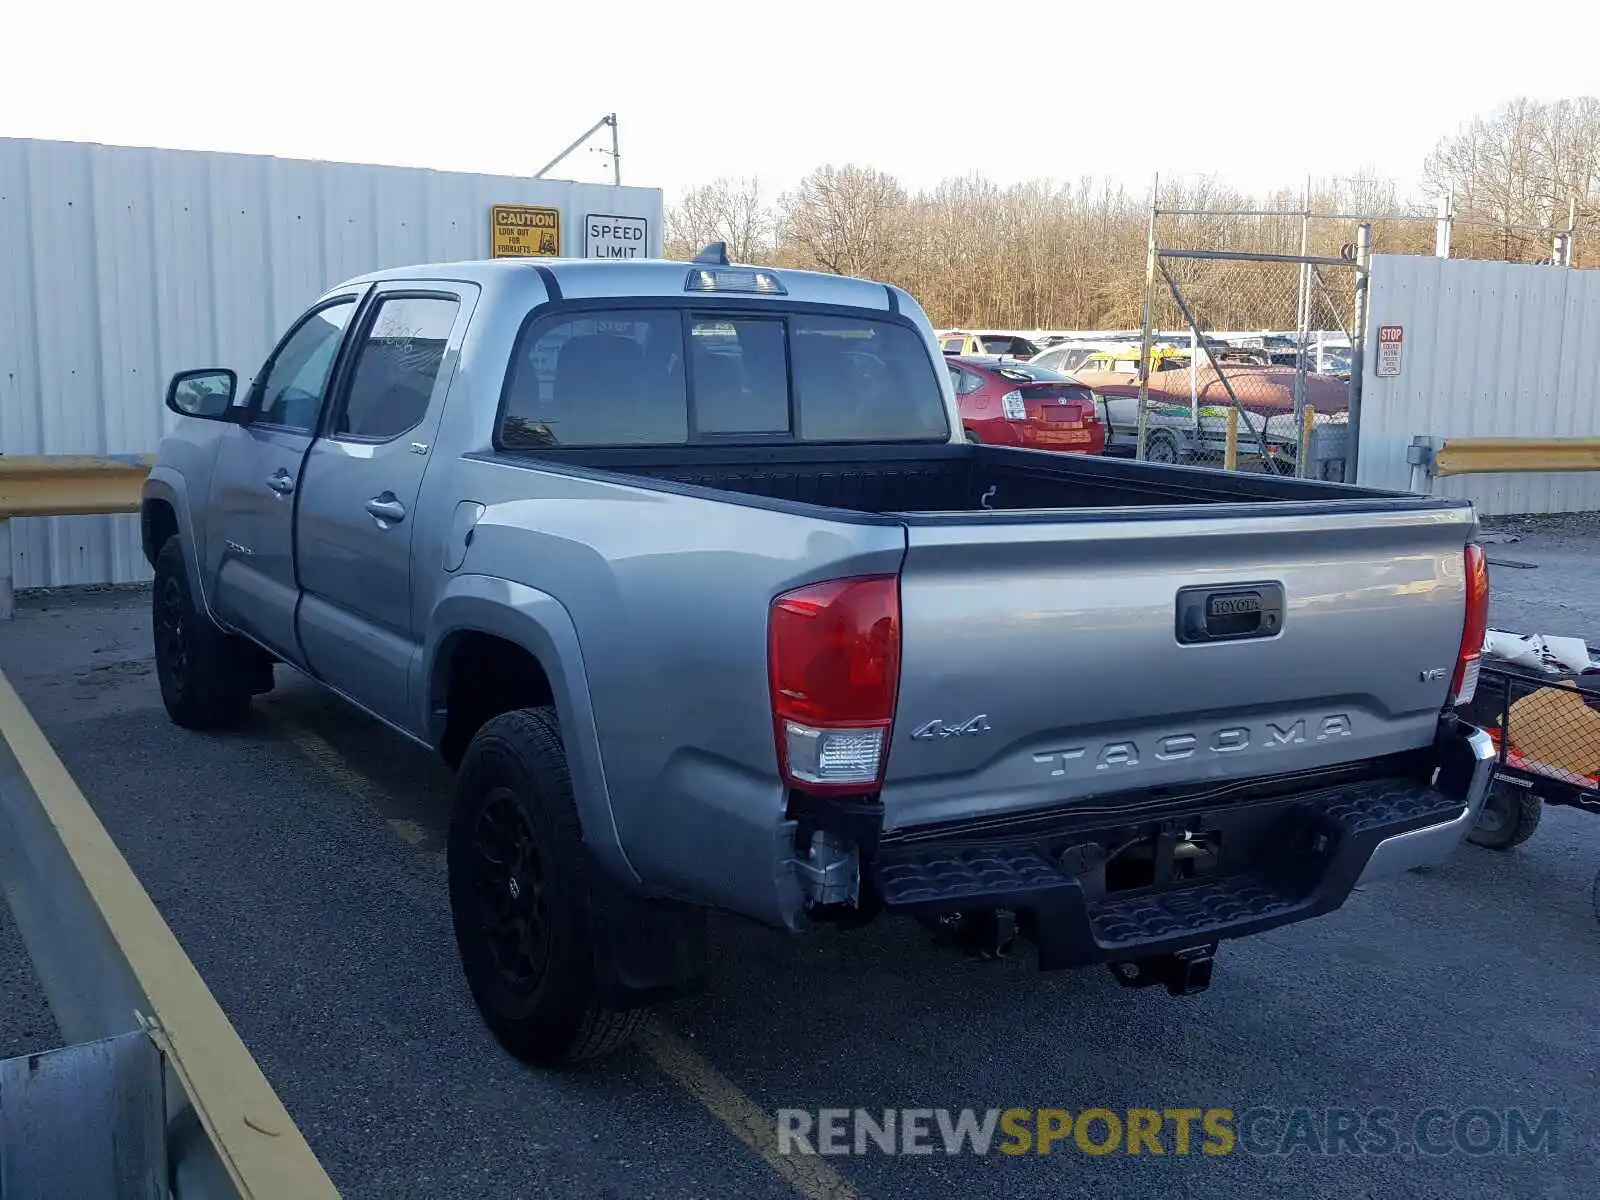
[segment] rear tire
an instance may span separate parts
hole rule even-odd
[[[467,983],[481,1016],[501,1045],[514,1056],[535,1066],[557,1066],[600,1056],[627,1044],[648,1018],[648,1009],[612,1010],[598,1000],[591,888],[603,884],[592,878],[555,711],[545,707],[511,711],[489,720],[472,738],[459,769],[447,849],[450,899],[457,946]]]
[[[271,689],[271,665],[261,650],[243,639],[227,634],[194,605],[181,540],[174,535],[161,547],[154,565],[152,624],[156,670],[164,706],[173,723],[192,730],[222,729],[237,724],[247,711],[252,693]]]
[[[964,432],[967,441],[972,444],[982,444],[982,440],[975,432],[970,429],[965,429]]]
[[[1145,461],[1169,465],[1178,465],[1182,459],[1176,438],[1169,432],[1162,429],[1148,435],[1145,457]]]
[[[1538,828],[1542,815],[1542,800],[1526,790],[1497,781],[1492,784],[1477,823],[1468,835],[1468,840],[1478,846],[1499,851],[1507,851],[1527,841]]]

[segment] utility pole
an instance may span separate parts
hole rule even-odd
[[[1312,266],[1303,260],[1299,267],[1299,285],[1297,322],[1296,367],[1293,379],[1293,412],[1299,429],[1304,427],[1301,418],[1305,404],[1306,348],[1309,340],[1312,300]],[[1306,178],[1301,217],[1299,251],[1301,258],[1305,259],[1309,253],[1309,237],[1312,212],[1312,177],[1308,174]],[[1301,445],[1297,457],[1297,474],[1303,476],[1307,459],[1308,446]]]
[[[1155,318],[1154,299],[1157,264],[1157,219],[1159,211],[1159,171],[1153,176],[1147,234],[1146,278],[1141,341],[1141,358],[1139,368],[1139,393],[1135,455],[1140,461],[1146,458],[1148,426],[1148,374],[1152,343],[1152,324]]]
[[[544,166],[534,173],[533,178],[542,178],[555,167],[581,146],[598,131],[604,127],[609,126],[611,130],[611,148],[610,152],[613,162],[614,185],[620,186],[620,161],[617,118],[615,112],[606,115],[592,125]]]
[[[1453,190],[1440,197],[1438,203],[1436,222],[1435,256],[1444,259],[1450,258],[1453,217]]]
[[[1354,320],[1352,327],[1352,370],[1347,410],[1347,425],[1344,482],[1354,484],[1357,479],[1365,350],[1370,309],[1370,285],[1372,228],[1369,222],[1358,225],[1355,257],[1356,267]]]

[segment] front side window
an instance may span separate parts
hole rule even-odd
[[[418,425],[426,414],[460,302],[452,298],[396,296],[380,300],[366,336],[362,339],[344,405],[333,425],[333,435],[364,440],[388,441]]]
[[[911,327],[865,317],[817,315],[805,312],[720,313],[668,307],[556,314],[533,321],[519,334],[507,378],[497,443],[507,449],[657,445],[705,442],[796,440],[812,442],[942,440],[949,436],[943,397],[923,340]]]
[[[270,362],[261,392],[259,423],[307,433],[314,429],[344,330],[355,308],[354,300],[345,300],[321,308],[305,319],[284,342]]]

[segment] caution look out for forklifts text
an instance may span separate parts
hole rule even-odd
[[[493,205],[491,211],[492,257],[560,256],[560,211],[551,207],[516,205]]]

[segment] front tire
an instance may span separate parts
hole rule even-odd
[[[1497,781],[1492,785],[1476,824],[1467,837],[1474,845],[1499,851],[1510,850],[1531,838],[1538,827],[1542,816],[1542,799],[1526,790]]]
[[[196,730],[212,730],[236,725],[247,711],[252,693],[270,689],[271,664],[255,646],[224,632],[194,605],[181,540],[174,535],[161,547],[154,565],[152,624],[155,664],[163,703],[170,719],[181,727]]]
[[[597,1057],[627,1044],[648,1017],[648,1009],[610,1010],[598,997],[591,888],[600,881],[592,880],[555,711],[543,707],[510,711],[487,722],[472,739],[459,769],[447,848],[450,899],[457,946],[467,983],[481,1016],[501,1045],[517,1058],[537,1066],[555,1066]]]

